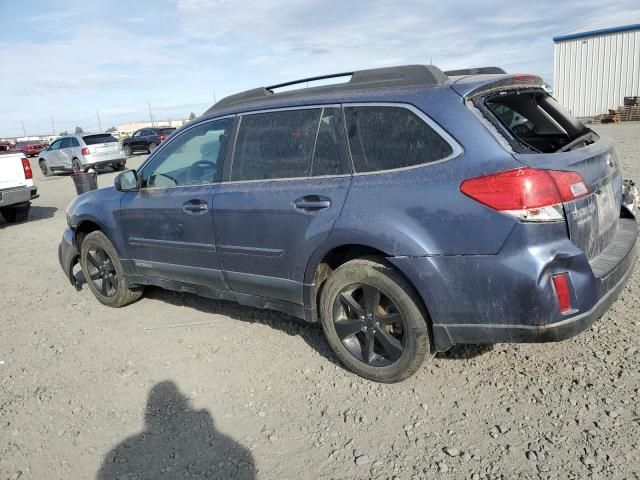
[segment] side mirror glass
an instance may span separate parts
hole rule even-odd
[[[134,191],[138,189],[138,180],[137,175],[135,170],[126,170],[115,177],[114,181],[114,185],[117,191]]]

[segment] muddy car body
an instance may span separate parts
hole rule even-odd
[[[538,76],[504,74],[497,70],[442,72],[436,67],[420,65],[354,72],[344,84],[275,93],[281,85],[249,91],[223,99],[202,116],[173,134],[135,171],[122,172],[114,187],[79,196],[68,208],[68,226],[59,250],[62,268],[74,284],[73,266],[78,258],[98,300],[117,307],[139,298],[143,285],[153,285],[280,310],[312,322],[321,321],[328,340],[338,357],[356,373],[377,381],[396,382],[414,373],[429,353],[468,343],[560,341],[586,329],[603,314],[624,286],[636,262],[635,196],[623,207],[622,174],[612,141],[599,136],[564,112],[545,91]],[[527,121],[502,123],[505,108]]]

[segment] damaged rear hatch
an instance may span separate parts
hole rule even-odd
[[[498,132],[500,140],[509,144],[515,158],[525,166],[541,170],[578,173],[574,181],[567,186],[571,190],[568,200],[562,204],[570,239],[591,260],[604,251],[614,240],[618,229],[622,203],[623,189],[622,171],[612,141],[598,135],[565,111],[546,91],[539,77],[528,75],[499,75],[475,85],[468,81],[454,82],[452,87],[465,98],[467,104],[483,121],[489,128]]]

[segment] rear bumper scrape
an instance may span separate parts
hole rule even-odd
[[[592,261],[591,263],[597,286],[598,300],[591,308],[565,320],[540,325],[456,324],[434,325],[434,337],[439,345],[449,345],[471,343],[536,343],[561,341],[572,337],[591,327],[610,308],[626,285],[633,272],[637,257],[637,223],[633,220],[621,221],[621,225],[616,239],[609,249],[605,250],[599,257],[600,262]],[[620,255],[615,259],[612,251],[617,250]]]

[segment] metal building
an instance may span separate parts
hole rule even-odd
[[[625,96],[640,96],[640,19],[637,21],[588,27],[553,38],[555,48],[554,59],[554,97],[576,117],[590,117],[607,113],[609,109],[617,109],[623,105]]]

